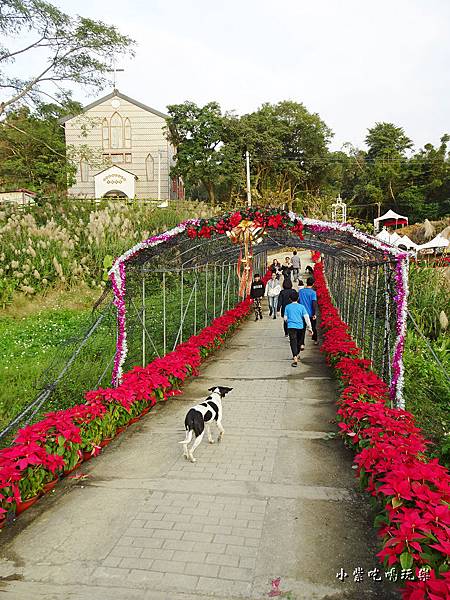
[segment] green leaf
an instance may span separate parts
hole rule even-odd
[[[386,515],[377,515],[374,520],[374,527],[377,528],[381,527],[384,524],[388,523],[389,521]]]
[[[113,257],[110,255],[105,255],[103,259],[103,266],[105,269],[109,269],[112,267],[113,261]]]
[[[400,557],[400,561],[402,569],[409,569],[412,567],[413,563],[413,559],[412,555],[408,552],[403,552]]]
[[[392,500],[392,504],[393,508],[398,508],[396,507],[402,506],[403,502],[403,500],[396,497],[395,496]]]

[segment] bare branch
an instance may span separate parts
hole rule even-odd
[[[40,40],[39,40],[20,50],[18,50],[14,52],[4,53],[0,53],[0,61],[5,61],[10,59],[13,57],[28,51],[29,50],[35,47],[39,47],[40,43],[44,41],[45,37],[41,37]]]

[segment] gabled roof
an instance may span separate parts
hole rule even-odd
[[[118,169],[132,175],[136,180],[138,179],[137,175],[136,175],[130,171],[127,170],[117,165],[109,165],[94,175],[94,177],[95,177],[103,173],[108,170],[113,169]]]
[[[111,93],[101,98],[86,106],[81,109],[85,112],[98,105],[115,97],[120,98],[144,110],[162,118],[166,120],[169,116],[142,103],[130,97],[123,94],[116,89],[114,89]],[[70,115],[60,119],[60,123],[64,123],[76,117],[78,115]]]
[[[373,220],[376,222],[389,219],[393,219],[397,220],[404,219],[408,220],[408,217],[400,215],[399,214],[394,212],[393,210],[389,209],[385,214]]]

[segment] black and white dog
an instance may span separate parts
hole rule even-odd
[[[206,426],[209,443],[214,443],[210,428],[210,423],[215,420],[219,433],[217,441],[220,442],[223,436],[224,432],[222,424],[222,400],[226,394],[230,392],[233,388],[221,386],[216,386],[208,389],[211,394],[206,398],[204,402],[189,409],[186,415],[185,419],[186,439],[178,443],[184,444],[183,456],[192,462],[197,461],[193,456],[194,450],[198,447],[202,440]],[[192,439],[193,433],[195,433],[195,441],[189,450],[188,445]]]

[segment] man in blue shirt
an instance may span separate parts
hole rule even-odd
[[[316,346],[318,344],[317,325],[317,295],[314,289],[312,289],[314,282],[313,277],[308,277],[306,283],[307,284],[305,288],[299,290],[298,297],[299,295],[299,303],[303,305],[306,309],[310,318],[313,332],[312,338]]]
[[[285,309],[284,318],[287,324],[290,345],[293,357],[292,367],[297,367],[301,344],[304,339],[304,334],[305,322],[310,335],[312,335],[312,329],[310,319],[307,310],[303,305],[298,303],[298,293],[294,290],[292,290],[291,304],[288,304]]]

